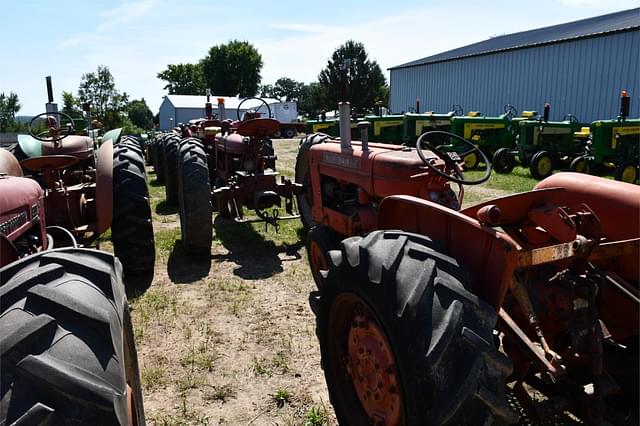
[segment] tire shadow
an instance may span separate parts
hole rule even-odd
[[[241,278],[249,280],[256,280],[268,278],[283,271],[282,260],[278,254],[282,254],[295,260],[300,258],[299,249],[305,244],[300,240],[293,244],[284,243],[280,244],[275,243],[256,230],[248,223],[237,223],[233,219],[216,216],[214,223],[215,236],[230,253],[223,255],[213,255],[212,258],[217,261],[231,261],[240,266],[234,270],[234,274]]]
[[[161,215],[168,215],[178,213],[178,209],[177,206],[172,205],[168,204],[166,200],[164,200],[157,204],[157,205],[155,209],[156,214]]]
[[[187,253],[184,251],[181,240],[177,239],[169,256],[167,264],[167,270],[169,277],[173,283],[180,284],[186,284],[195,282],[209,275],[211,264],[211,256],[198,256]]]

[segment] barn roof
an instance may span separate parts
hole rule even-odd
[[[204,109],[206,101],[206,96],[194,95],[168,95],[165,97],[176,109],[185,108]],[[210,101],[213,105],[214,108],[217,107],[217,98],[223,98],[225,101],[225,109],[236,109],[240,103],[245,98],[231,97],[227,97],[211,95]],[[258,108],[263,104],[259,100],[253,99],[248,99],[242,106],[244,110]],[[276,99],[265,98],[265,101],[270,104],[279,103],[280,101]]]
[[[389,68],[391,70],[416,66],[473,56],[546,44],[575,39],[640,28],[640,8],[636,8],[613,13],[547,27],[500,36],[462,47]]]

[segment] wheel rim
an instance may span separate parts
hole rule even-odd
[[[134,396],[133,391],[129,383],[127,383],[126,388],[126,392],[128,411],[128,422],[129,426],[138,426],[138,414]]]
[[[320,271],[324,270],[328,270],[328,261],[325,253],[320,246],[316,241],[311,241],[309,248],[309,255],[312,273],[314,279],[320,289],[320,283],[322,279],[322,274],[321,276]]]
[[[586,160],[580,160],[576,165],[576,172],[583,173],[587,173],[588,171],[587,163]]]
[[[544,156],[538,160],[537,169],[540,175],[545,176],[551,173],[552,166],[551,165],[551,160],[548,156]]]
[[[621,181],[628,183],[635,183],[637,176],[637,174],[636,167],[632,165],[627,165],[623,170],[623,171],[621,175]]]
[[[339,324],[330,324],[329,330],[337,331],[335,334],[336,338],[331,340],[333,346],[332,351],[342,363],[347,381],[351,383],[356,399],[371,425],[398,425],[403,423],[403,396],[397,371],[395,356],[383,330],[370,308],[356,294],[346,293],[338,296],[332,307],[331,317],[337,320]]]
[[[464,158],[465,168],[467,169],[471,169],[475,168],[478,162],[478,161],[477,157],[475,153],[471,153]]]

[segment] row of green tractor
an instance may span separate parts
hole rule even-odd
[[[620,115],[614,119],[598,120],[588,123],[581,123],[574,115],[568,114],[560,121],[549,121],[550,105],[545,103],[542,116],[535,111],[524,111],[519,115],[517,110],[510,104],[505,105],[503,114],[496,116],[483,116],[478,112],[468,112],[465,116],[460,106],[454,105],[449,113],[408,113],[400,115],[370,116],[351,121],[352,137],[359,135],[358,126],[365,122],[370,124],[370,141],[414,145],[419,135],[426,131],[435,130],[450,132],[473,142],[492,160],[494,170],[499,173],[509,173],[518,165],[529,168],[532,176],[537,179],[543,179],[551,175],[554,170],[562,169],[585,173],[601,174],[613,171],[614,179],[637,184],[639,175],[640,131],[640,119],[628,119],[630,99],[626,92],[622,92]],[[337,136],[339,131],[338,119],[320,120],[307,121],[307,133],[323,132],[331,136]],[[440,148],[464,154],[465,147],[454,140],[442,137]],[[476,155],[464,155],[466,169],[474,169],[481,159]]]

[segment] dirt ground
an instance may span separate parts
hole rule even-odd
[[[164,203],[164,188],[155,182],[155,175],[149,173],[150,190],[158,255],[153,283],[145,293],[131,301],[143,389],[146,416],[149,424],[166,425],[198,424],[221,425],[308,425],[335,424],[320,364],[319,349],[315,334],[315,317],[311,308],[315,287],[309,271],[299,221],[285,222],[277,234],[272,228],[265,232],[264,224],[240,224],[214,217],[215,238],[210,258],[196,259],[183,253],[180,242],[179,219],[174,209]],[[293,173],[297,141],[279,140],[276,144],[280,172],[290,177]]]

